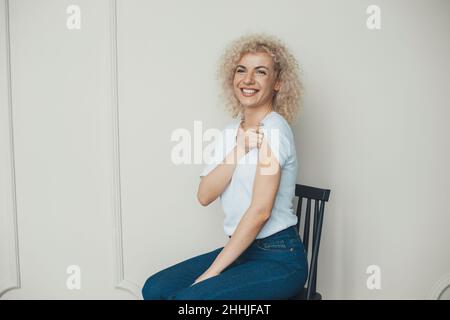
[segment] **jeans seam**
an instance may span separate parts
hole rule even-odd
[[[300,246],[297,247],[290,244],[290,240],[287,240],[288,244],[285,243],[284,248],[276,247],[277,246],[270,248],[265,248],[263,244],[257,243],[256,242],[256,247],[262,250],[269,251],[274,252],[272,251],[279,252],[290,252],[297,251],[302,247]]]

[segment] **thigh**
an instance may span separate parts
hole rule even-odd
[[[233,299],[246,300],[287,299],[296,295],[303,287],[306,280],[307,270],[300,268],[292,268],[278,261],[270,260],[249,260],[244,263],[239,264],[225,271],[217,276],[210,278],[177,292],[172,298],[178,300],[235,300]]]
[[[223,248],[222,247],[207,253],[202,254],[173,265],[154,274],[147,279],[143,287],[142,292],[143,298],[146,300],[150,300],[154,299],[158,300],[162,299],[166,299],[175,292],[183,288],[190,286],[203,272],[207,270],[212,263]]]

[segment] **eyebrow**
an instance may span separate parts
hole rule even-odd
[[[254,68],[256,69],[260,68],[264,68],[268,70],[270,69],[265,66],[258,66]],[[236,68],[240,67],[245,68],[246,68],[246,67],[242,65],[238,65]]]

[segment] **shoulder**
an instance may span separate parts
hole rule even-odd
[[[284,117],[274,110],[265,120],[264,118],[263,124],[265,129],[270,130],[276,129],[281,135],[290,140],[293,140],[293,133],[291,128],[289,124]]]
[[[267,142],[274,153],[282,169],[286,163],[293,163],[296,154],[295,147],[295,143],[293,133],[291,128],[289,124],[284,117],[277,112],[273,111],[263,120],[263,130]]]

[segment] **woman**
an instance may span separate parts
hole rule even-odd
[[[293,210],[293,200],[298,169],[294,139],[289,123],[293,121],[300,104],[301,90],[296,60],[279,40],[264,34],[257,34],[242,37],[231,44],[222,56],[219,72],[228,106],[234,119],[240,115],[241,119],[231,122],[222,132],[222,136],[216,143],[212,163],[206,165],[202,172],[197,198],[204,207],[220,197],[225,214],[224,229],[230,240],[225,246],[179,263],[161,271],[148,278],[142,290],[144,299],[208,300],[213,299],[287,299],[299,293],[306,281],[308,269],[304,247],[296,229],[297,218]]]

